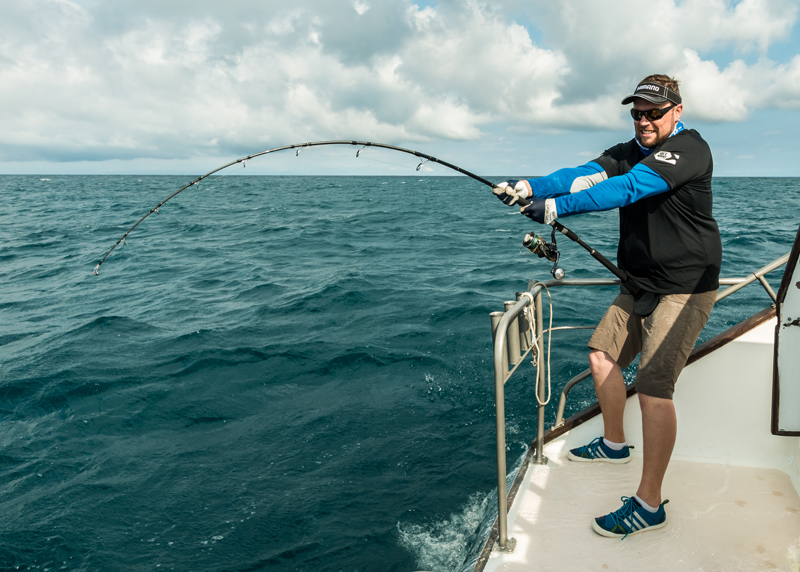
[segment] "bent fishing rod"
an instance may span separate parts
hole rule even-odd
[[[374,147],[392,150],[412,155],[422,159],[416,168],[417,172],[427,162],[438,163],[450,169],[463,174],[493,189],[498,188],[495,184],[486,179],[448,162],[417,151],[391,145],[379,143],[348,140],[308,142],[284,146],[263,151],[240,158],[215,169],[195,179],[174,192],[144,215],[130,228],[122,236],[105,254],[93,270],[94,274],[98,275],[100,267],[106,259],[120,244],[124,244],[129,234],[153,213],[158,214],[161,207],[184,190],[197,185],[205,179],[229,167],[239,164],[245,165],[247,161],[268,154],[294,149],[297,157],[303,148],[319,146],[346,145],[362,147],[356,153],[357,159],[365,148]],[[555,232],[558,231],[583,248],[594,258],[623,282],[631,293],[636,293],[641,289],[633,278],[579,238],[576,234],[556,221],[552,221],[551,243],[546,243],[542,238],[532,234],[526,235],[523,245],[541,257],[555,263],[551,272],[556,279],[564,278],[564,271],[556,266],[560,257],[555,238]]]

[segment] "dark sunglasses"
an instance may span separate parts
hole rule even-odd
[[[667,112],[677,106],[677,103],[664,108],[656,108],[644,111],[633,109],[629,110],[634,121],[640,121],[644,115],[649,121],[655,121],[661,119],[665,114]]]

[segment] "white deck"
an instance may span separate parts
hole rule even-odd
[[[620,507],[619,496],[635,493],[641,469],[641,457],[626,465],[574,463],[561,458],[552,461],[523,485],[527,487],[525,502],[511,530],[518,543],[514,554],[502,557],[503,565],[492,567],[492,560],[486,569],[509,571],[585,571],[592,570],[691,571],[787,570],[786,551],[800,535],[800,500],[787,474],[774,469],[755,469],[725,465],[676,461],[671,465],[666,478],[668,526],[661,530],[641,533],[622,540],[601,537],[590,528],[591,519]]]
[[[670,502],[667,506],[668,524],[664,529],[634,535],[623,540],[600,537],[591,528],[591,519],[619,508],[621,496],[635,493],[641,469],[641,419],[636,396],[628,400],[625,416],[627,441],[640,447],[628,465],[573,463],[565,458],[566,449],[585,443],[602,433],[602,418],[595,418],[550,443],[544,450],[550,460],[546,466],[530,466],[509,516],[509,532],[518,542],[513,555],[494,554],[486,566],[485,571],[645,570],[650,571],[790,571],[786,551],[800,539],[800,477],[796,468],[800,459],[800,438],[771,436],[770,419],[772,373],[772,346],[776,321],[772,320],[687,367],[679,380],[675,396],[679,430],[674,456],[666,475],[663,492]]]

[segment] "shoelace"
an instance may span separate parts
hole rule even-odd
[[[620,498],[624,505],[616,511],[609,514],[613,524],[612,526],[618,524],[627,530],[625,535],[622,539],[626,538],[627,536],[633,529],[632,525],[626,528],[625,519],[627,519],[632,523],[633,521],[634,499],[630,497],[624,496]]]
[[[586,445],[586,449],[592,459],[595,458],[597,450],[600,446],[600,443],[603,437],[598,437],[590,442],[590,443]]]

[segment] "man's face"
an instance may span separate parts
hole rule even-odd
[[[635,131],[637,139],[642,146],[646,148],[652,148],[656,147],[665,141],[670,136],[681,117],[683,104],[679,104],[667,112],[660,119],[652,121],[643,115],[639,121],[634,121]],[[637,97],[634,101],[633,108],[640,111],[645,111],[657,108],[665,108],[674,104],[668,101],[662,104],[656,104]]]

